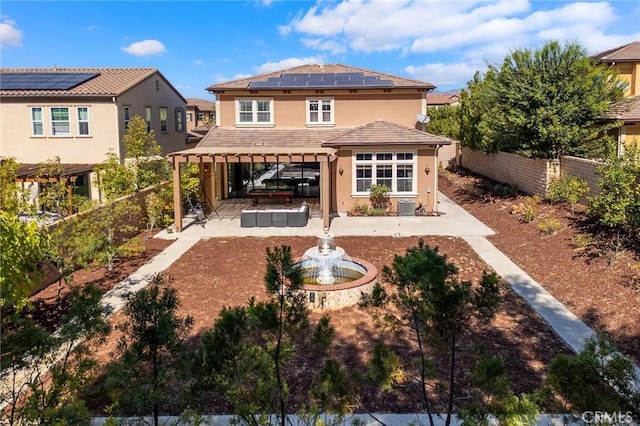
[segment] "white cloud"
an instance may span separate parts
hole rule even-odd
[[[456,63],[429,63],[418,66],[409,66],[405,67],[404,71],[413,78],[418,80],[430,82],[441,88],[451,88],[452,85],[457,86],[462,82],[466,83],[474,74],[479,68],[478,63],[458,62]]]
[[[264,74],[298,66],[312,64],[323,64],[323,59],[318,56],[313,57],[289,58],[281,60],[277,62],[268,62],[256,68],[256,74]]]
[[[206,65],[202,60],[196,59],[192,61],[192,63],[197,66],[205,67]]]
[[[13,47],[22,47],[22,31],[16,28],[16,23],[8,18],[2,15],[0,25],[0,48]]]
[[[127,47],[122,47],[121,50],[134,56],[142,57],[149,56],[160,55],[166,52],[166,49],[163,43],[157,40],[145,40],[140,42],[135,42]]]
[[[346,46],[339,41],[329,40],[324,40],[320,38],[304,38],[300,40],[304,46],[314,49],[322,51],[328,51],[332,54],[338,54],[346,52]]]
[[[221,74],[217,74],[213,76],[215,84],[222,83],[251,77],[254,75],[250,74],[237,74],[231,77],[227,77]]]

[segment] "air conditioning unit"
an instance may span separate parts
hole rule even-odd
[[[400,216],[414,216],[415,214],[415,204],[414,200],[408,199],[400,199],[399,198],[397,208],[399,217]]]

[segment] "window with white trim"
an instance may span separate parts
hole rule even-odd
[[[386,185],[391,188],[391,193],[414,193],[415,183],[416,155],[412,152],[359,152],[354,155],[355,185],[355,193],[368,194],[372,185]]]
[[[152,107],[148,106],[146,107],[145,108],[145,119],[147,127],[147,132],[150,132],[151,130],[152,109]]]
[[[236,124],[241,125],[273,125],[273,99],[236,99]]]
[[[168,109],[165,107],[160,107],[159,111],[160,115],[160,131],[163,132],[167,132],[167,123]]]
[[[331,98],[308,98],[306,103],[307,107],[307,124],[310,125],[322,125],[320,124],[330,125],[334,124],[334,100]]]
[[[191,112],[187,112],[186,115],[186,121],[189,122],[193,121],[193,113]]]
[[[44,136],[43,107],[31,107],[31,114],[32,132],[32,136]]]
[[[90,135],[89,124],[89,107],[77,107],[78,131],[78,136],[86,136]]]
[[[175,111],[175,124],[176,132],[183,132],[184,130],[184,112],[182,108],[176,108]]]
[[[51,117],[51,132],[52,136],[71,136],[70,125],[70,118],[69,107],[50,107]]]
[[[127,130],[131,116],[130,118],[130,107],[128,106],[124,106],[123,109],[123,115],[124,119],[125,131]]]

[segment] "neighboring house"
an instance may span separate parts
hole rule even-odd
[[[614,106],[606,118],[611,119],[619,120],[623,122],[623,126],[619,128],[617,135],[620,153],[627,142],[635,139],[640,144],[640,41],[637,41],[599,53],[593,56],[594,59],[611,67],[616,69],[619,74],[619,79],[628,83],[627,89],[625,93],[625,99],[620,103]]]
[[[189,143],[199,142],[206,133],[208,132],[215,122],[215,102],[197,98],[187,98],[186,121],[187,125],[188,139]]]
[[[151,68],[1,68],[0,73],[0,156],[15,157],[18,162],[27,166],[23,170],[37,170],[37,164],[56,157],[60,158],[63,170],[84,170],[78,177],[86,183],[88,179],[87,167],[100,163],[106,159],[106,153],[112,150],[124,161],[123,140],[128,121],[136,115],[143,117],[155,135],[155,139],[166,153],[184,148],[186,141],[186,101],[164,76],[158,70]],[[26,180],[35,176],[21,176]]]
[[[450,106],[454,106],[459,105],[460,98],[460,94],[432,93],[427,93],[427,107],[430,108],[435,107]]]
[[[450,144],[449,139],[417,130],[426,113],[427,93],[435,88],[433,84],[344,65],[306,65],[286,70],[209,86],[207,90],[216,96],[216,124],[195,148],[169,154],[174,163],[174,183],[177,231],[183,227],[179,193],[179,164],[187,162],[200,162],[206,197],[215,201],[231,198],[246,198],[255,190],[293,190],[294,197],[319,197],[324,226],[328,227],[330,214],[346,213],[357,204],[369,204],[370,187],[374,184],[387,184],[391,189],[390,198],[395,209],[403,199],[403,207],[422,204],[427,212],[437,212],[437,159],[439,147]]]

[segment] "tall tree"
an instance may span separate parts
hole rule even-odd
[[[468,92],[462,96],[463,110],[463,141],[466,145],[482,149],[487,152],[503,151],[514,152],[533,158],[558,158],[562,155],[601,155],[615,148],[613,141],[607,134],[607,130],[620,124],[615,123],[603,124],[600,120],[613,102],[622,98],[625,85],[618,80],[614,71],[595,63],[588,57],[584,48],[576,43],[568,43],[563,47],[557,42],[549,42],[537,51],[526,49],[512,51],[500,65],[490,65],[484,77],[477,75],[468,85]]]
[[[445,106],[429,108],[427,112],[430,119],[429,123],[426,124],[425,129],[428,133],[439,135],[443,135],[455,140],[460,140],[461,114],[461,109],[459,105],[445,105]]]
[[[29,205],[27,201],[27,193],[19,187],[16,181],[19,164],[13,157],[0,160],[0,210],[7,212],[13,215],[17,215],[22,212],[29,210]]]

